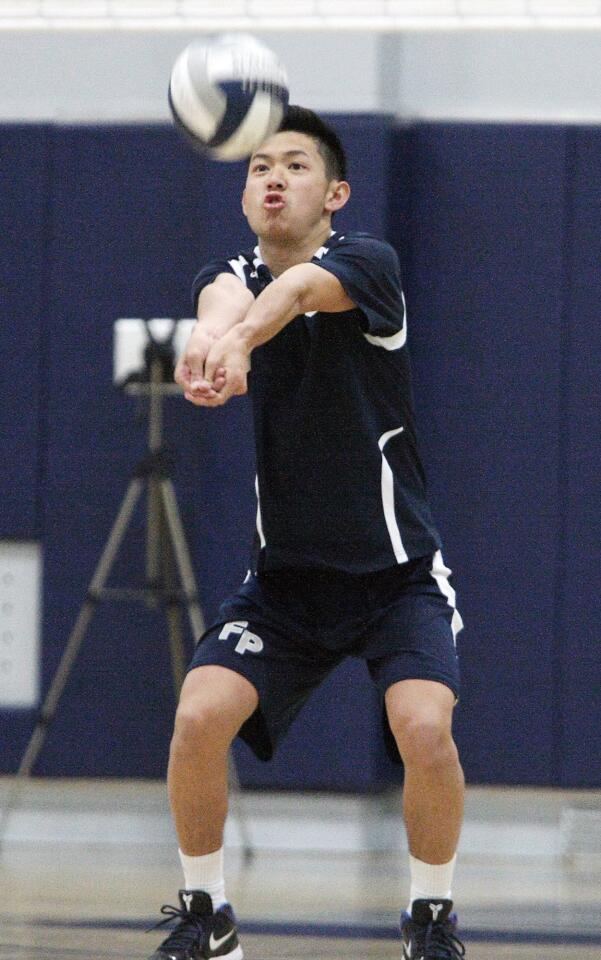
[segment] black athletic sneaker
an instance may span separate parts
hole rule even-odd
[[[159,922],[154,929],[175,920],[179,921],[171,933],[151,956],[149,960],[221,960],[243,960],[243,952],[238,940],[234,912],[229,904],[224,904],[214,912],[211,897],[203,891],[189,891],[179,890],[180,909],[169,905],[161,907],[161,913],[165,915],[165,919]]]
[[[453,904],[449,899],[419,899],[413,902],[411,914],[404,911],[401,915],[401,930],[403,950],[402,960],[456,960],[465,956],[465,947],[456,935],[457,927],[457,916],[450,913]]]

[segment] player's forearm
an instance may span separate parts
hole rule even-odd
[[[233,327],[243,321],[254,301],[253,295],[236,279],[232,277],[232,283],[221,283],[215,282],[209,285],[202,290],[199,297],[197,315],[198,321],[194,330],[217,339],[224,335]]]
[[[256,347],[270,340],[298,315],[304,312],[303,305],[307,290],[307,283],[302,271],[292,267],[269,285],[254,302],[237,328],[236,332],[244,341],[248,348],[249,353]]]

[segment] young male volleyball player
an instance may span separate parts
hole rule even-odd
[[[402,957],[419,960],[463,957],[452,910],[451,887],[462,814],[464,783],[450,724],[459,684],[455,636],[461,624],[437,532],[426,500],[423,471],[417,452],[406,341],[406,318],[397,257],[390,245],[365,233],[332,230],[332,217],[349,199],[344,153],[338,138],[313,112],[292,106],[279,132],[267,140],[251,158],[243,198],[244,213],[259,242],[254,250],[206,265],[193,282],[199,319],[175,374],[188,400],[201,407],[216,407],[250,388],[256,443],[258,505],[256,551],[251,572],[199,643],[182,690],[170,755],[169,792],[184,874],[179,906],[162,909],[178,923],[151,960],[240,960],[242,953],[223,878],[223,833],[227,804],[227,753],[238,733],[261,759],[268,760],[309,694],[346,655],[362,656],[381,696],[384,731],[390,750],[404,761],[404,815],[409,844],[411,881],[408,911],[401,916]]]

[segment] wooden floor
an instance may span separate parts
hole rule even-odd
[[[175,846],[155,832],[143,842],[84,842],[63,837],[53,842],[7,841],[0,852],[0,960],[147,960],[166,933],[162,931],[145,932],[160,918],[160,905],[176,902],[181,879]],[[226,891],[238,914],[245,960],[401,960],[396,928],[400,909],[405,905],[408,888],[406,856],[402,853],[371,853],[258,850],[249,864],[235,848],[226,850]],[[468,960],[601,960],[601,859],[572,864],[550,857],[480,857],[471,852],[459,859],[454,894]],[[61,803],[67,811],[76,788],[58,787]],[[137,806],[149,805],[153,794],[134,786]],[[115,794],[114,808],[123,807],[123,798]],[[105,786],[102,805],[112,796]]]

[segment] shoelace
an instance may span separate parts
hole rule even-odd
[[[186,910],[169,905],[165,905],[161,907],[161,914],[165,914],[165,918],[157,923],[152,929],[157,929],[167,924],[171,921],[179,917],[180,922],[167,939],[164,944],[170,948],[184,948],[190,945],[193,940],[204,935],[204,929],[202,923],[202,919],[190,913]]]
[[[450,924],[442,922],[428,924],[424,931],[423,941],[418,945],[423,952],[424,960],[453,960],[453,958],[463,958],[465,954],[465,946],[453,932]]]

